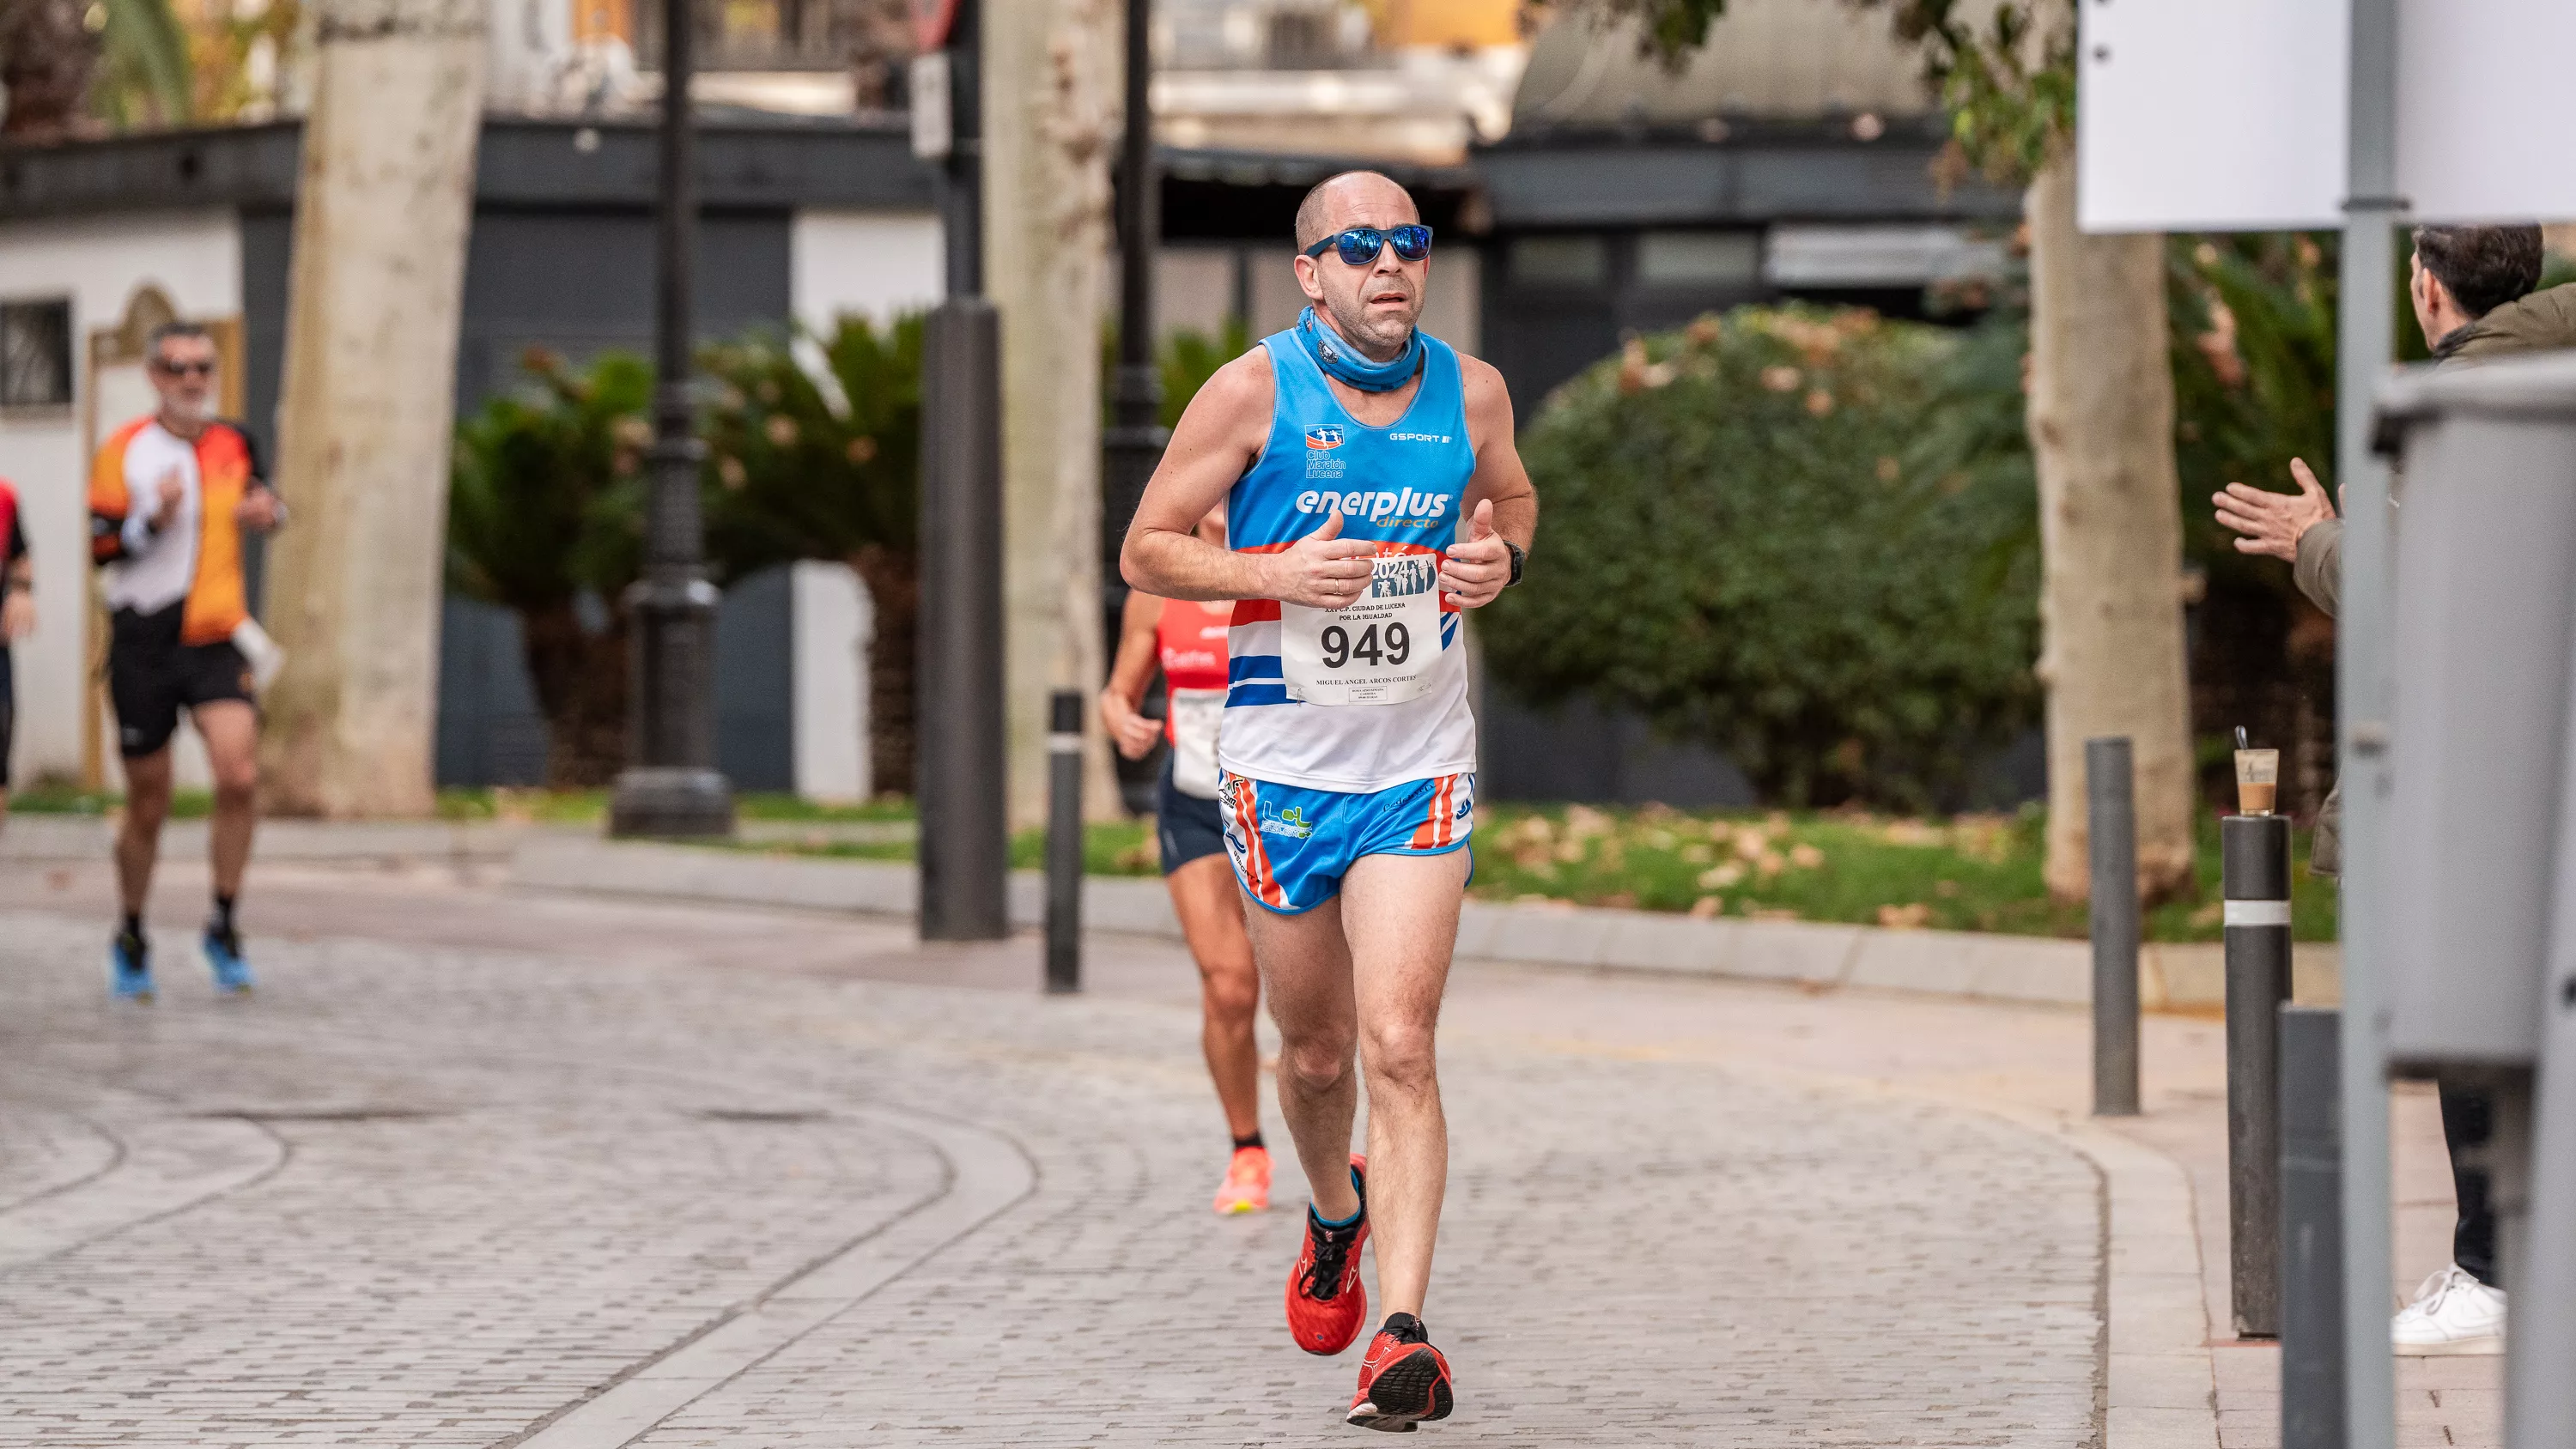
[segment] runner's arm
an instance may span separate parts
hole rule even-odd
[[[1512,403],[1500,371],[1480,360],[1462,357],[1465,398],[1471,440],[1478,462],[1462,501],[1462,512],[1471,517],[1480,502],[1492,501],[1495,532],[1526,551],[1533,541],[1539,506],[1534,487],[1517,451]]]
[[[1163,600],[1140,590],[1130,590],[1123,607],[1121,631],[1111,671],[1099,698],[1100,717],[1112,744],[1125,758],[1140,759],[1150,751],[1160,725],[1138,711],[1156,664],[1155,653],[1156,636]]]
[[[255,436],[240,423],[227,423],[240,437],[248,461],[249,475],[241,500],[235,511],[237,524],[257,532],[269,534],[285,524],[288,510],[282,498],[268,479]]]
[[[1122,549],[1121,573],[1132,587],[1171,600],[1275,599],[1314,607],[1337,608],[1349,604],[1368,586],[1374,545],[1339,539],[1340,515],[1335,511],[1318,531],[1284,549],[1261,553],[1223,549],[1195,536],[1194,529],[1258,459],[1269,438],[1274,389],[1267,351],[1257,348],[1219,369],[1188,405],[1143,496]]]
[[[1505,541],[1526,551],[1535,534],[1537,496],[1516,449],[1511,401],[1499,371],[1479,360],[1461,357],[1470,442],[1478,462],[1463,496],[1460,535],[1447,552],[1442,565],[1444,590],[1468,608],[1490,602],[1510,580],[1510,558]]]
[[[1122,548],[1121,571],[1130,586],[1160,598],[1201,600],[1272,597],[1262,584],[1260,558],[1217,547],[1195,536],[1195,529],[1253,463],[1265,442],[1273,389],[1266,351],[1256,348],[1218,369],[1187,406],[1144,492]]]
[[[32,632],[35,622],[31,555],[25,537],[23,516],[13,509],[9,537],[0,549],[0,644],[13,641]]]

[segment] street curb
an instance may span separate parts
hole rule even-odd
[[[2104,1180],[2105,1449],[2219,1449],[2220,1435],[2213,1361],[2192,1184],[2183,1165],[2146,1144],[2092,1123],[2010,1105],[1960,1098],[1954,1102],[2059,1138],[2092,1161]]]
[[[307,863],[332,863],[431,860],[497,864],[509,860],[524,841],[550,834],[576,833],[573,829],[491,821],[329,821],[266,817],[258,822],[253,848],[255,860]],[[117,822],[104,817],[12,813],[0,828],[0,861],[59,862],[97,860],[109,857]],[[193,861],[206,859],[210,826],[205,819],[170,821],[162,832],[161,859]]]
[[[1471,901],[1462,909],[1456,955],[1466,960],[1786,982],[1821,990],[1855,987],[1967,998],[2084,1006],[2091,1002],[2090,944],[2050,938],[1733,918],[1700,919],[1663,912]],[[909,864],[831,859],[659,843],[605,841],[584,833],[526,834],[511,857],[510,883],[532,888],[910,917],[918,905],[917,874]],[[2140,965],[2142,1005],[2151,1010],[2214,1010],[2224,1005],[2222,947],[2206,944],[2144,946]],[[1084,926],[1090,930],[1180,939],[1179,927],[1163,883],[1147,878],[1088,877],[1083,888]],[[2336,999],[2336,949],[2320,943],[2297,948],[2297,999],[2324,1003]],[[1021,871],[1009,883],[1009,920],[1018,927],[1043,923],[1043,879],[1036,871]]]

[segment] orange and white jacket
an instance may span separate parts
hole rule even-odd
[[[236,424],[210,422],[191,444],[147,416],[120,427],[101,448],[92,467],[89,495],[93,562],[110,570],[105,594],[110,607],[152,614],[184,601],[181,642],[194,646],[225,641],[247,616],[241,540],[234,512],[248,489],[264,486],[251,440]],[[163,479],[176,478],[182,486],[181,504],[170,526],[156,532],[151,525]]]

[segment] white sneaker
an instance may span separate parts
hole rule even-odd
[[[2399,1356],[2497,1355],[2503,1352],[2507,1296],[2500,1290],[2483,1284],[2455,1263],[2428,1278],[2418,1289],[2416,1297],[2392,1321],[2393,1349]]]

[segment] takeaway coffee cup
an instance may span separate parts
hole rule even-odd
[[[2273,814],[2277,798],[2279,759],[2278,749],[2238,749],[2234,755],[2240,814],[2251,816],[2267,816]]]

